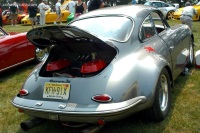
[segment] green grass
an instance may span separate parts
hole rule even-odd
[[[171,109],[169,115],[163,122],[159,123],[153,123],[145,120],[145,118],[141,119],[140,116],[141,114],[134,115],[125,119],[108,124],[101,130],[101,132],[118,133],[166,133],[200,133],[200,79],[199,77],[200,73],[199,69],[194,68],[190,70],[193,71],[192,75],[186,76],[181,76],[175,81],[175,85],[172,92],[172,104]],[[23,133],[19,125],[23,121],[31,119],[31,117],[18,112],[16,108],[12,106],[10,102],[13,97],[17,94],[25,80],[35,65],[34,63],[29,63],[24,65],[8,71],[0,75],[0,111],[0,133]],[[79,129],[64,127],[59,123],[61,122],[49,121],[27,132],[30,133],[65,133],[76,133]],[[195,50],[200,49],[200,31],[199,33],[200,22],[194,22],[193,32],[195,37]],[[31,26],[20,26],[13,27],[15,26],[3,26],[6,31],[22,32],[31,30]],[[169,21],[170,25],[180,24],[180,21]]]

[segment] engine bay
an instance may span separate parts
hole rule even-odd
[[[55,45],[51,48],[48,59],[47,59],[42,68],[40,72],[40,76],[47,77],[64,77],[68,78],[81,77],[89,77],[94,76],[98,74],[103,70],[105,69],[107,65],[109,65],[112,60],[113,60],[117,53],[116,49],[104,43],[94,43],[96,42],[90,43],[85,43],[81,42],[74,42],[70,44],[59,45]]]

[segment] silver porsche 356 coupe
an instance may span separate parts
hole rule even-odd
[[[80,16],[65,26],[49,26],[33,29],[27,33],[27,38],[37,47],[42,49],[48,47],[50,50],[49,55],[46,60],[37,65],[25,82],[18,94],[12,99],[12,104],[21,111],[30,116],[35,117],[33,121],[28,124],[25,122],[20,123],[23,130],[28,130],[44,120],[51,120],[76,123],[103,125],[106,123],[124,118],[132,114],[143,110],[147,111],[146,115],[153,121],[161,121],[165,119],[169,112],[171,102],[170,93],[174,85],[174,81],[186,67],[193,65],[194,61],[194,37],[187,25],[183,25],[169,26],[162,13],[157,9],[153,7],[140,5],[126,5],[106,8],[89,12]]]

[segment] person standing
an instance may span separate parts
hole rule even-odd
[[[88,0],[87,3],[87,8],[89,6],[90,0]]]
[[[41,26],[45,25],[46,16],[45,15],[45,11],[49,10],[48,9],[47,4],[46,6],[47,1],[46,0],[42,0],[42,1],[38,6],[39,11],[40,15],[40,24]]]
[[[75,14],[75,8],[76,2],[75,4],[74,0],[72,0],[68,3],[67,7],[67,11],[68,9],[71,15],[71,13]]]
[[[4,27],[3,26],[2,13],[3,12],[2,7],[0,2],[0,27]]]
[[[75,7],[76,11],[76,17],[84,13],[86,13],[86,9],[87,9],[86,3],[81,0],[78,0],[77,4],[76,5],[76,9]]]
[[[184,24],[188,25],[191,30],[192,28],[193,17],[196,13],[197,15],[197,12],[193,6],[187,6],[186,8],[185,6],[180,17],[180,19],[182,23],[183,24]]]
[[[61,0],[58,0],[56,4],[55,3],[55,8],[57,17],[54,23],[55,24],[57,24],[57,22],[60,22],[61,25],[62,21],[61,23],[62,16],[61,9]]]
[[[37,19],[36,15],[37,13],[37,8],[36,4],[32,1],[34,0],[30,0],[30,4],[28,6],[29,18],[31,22],[32,28],[34,28],[34,23],[36,28],[37,28],[37,21],[36,23]]]
[[[185,3],[185,7],[190,6],[191,6],[190,0],[189,0]]]
[[[88,7],[88,11],[90,11],[101,8],[105,7],[105,3],[101,0],[90,0],[89,6]]]
[[[17,3],[15,2],[12,4],[11,5],[9,8],[10,8],[11,22],[12,26],[15,25],[16,27],[17,22],[18,12],[19,8]]]

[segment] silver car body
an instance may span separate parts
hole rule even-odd
[[[128,116],[136,112],[151,108],[154,103],[156,87],[161,71],[166,68],[170,78],[170,86],[173,86],[174,81],[179,75],[189,62],[189,51],[193,36],[189,28],[184,25],[179,25],[170,27],[158,9],[147,6],[139,5],[128,5],[124,6],[109,7],[99,10],[92,11],[80,16],[66,26],[50,26],[34,29],[27,33],[28,39],[38,47],[43,48],[50,46],[50,52],[48,58],[37,66],[26,80],[22,88],[28,91],[28,94],[23,96],[19,94],[13,98],[12,103],[15,107],[22,109],[27,114],[31,116],[52,120],[87,123],[96,123],[100,118],[107,122],[120,119]],[[80,68],[76,67],[85,63],[86,57],[92,55],[91,60],[97,57],[106,61],[106,67],[97,72],[86,74],[80,74]],[[50,92],[45,87],[45,83],[60,84],[58,83],[70,85],[67,98],[63,99],[54,95],[49,97],[45,94]],[[64,58],[70,59],[75,62],[75,66],[64,71],[49,72],[47,69],[49,63]],[[94,97],[103,94],[109,95],[110,99],[105,102],[94,100]],[[78,69],[79,73],[75,73],[74,69]],[[156,20],[160,20],[158,24]]]

